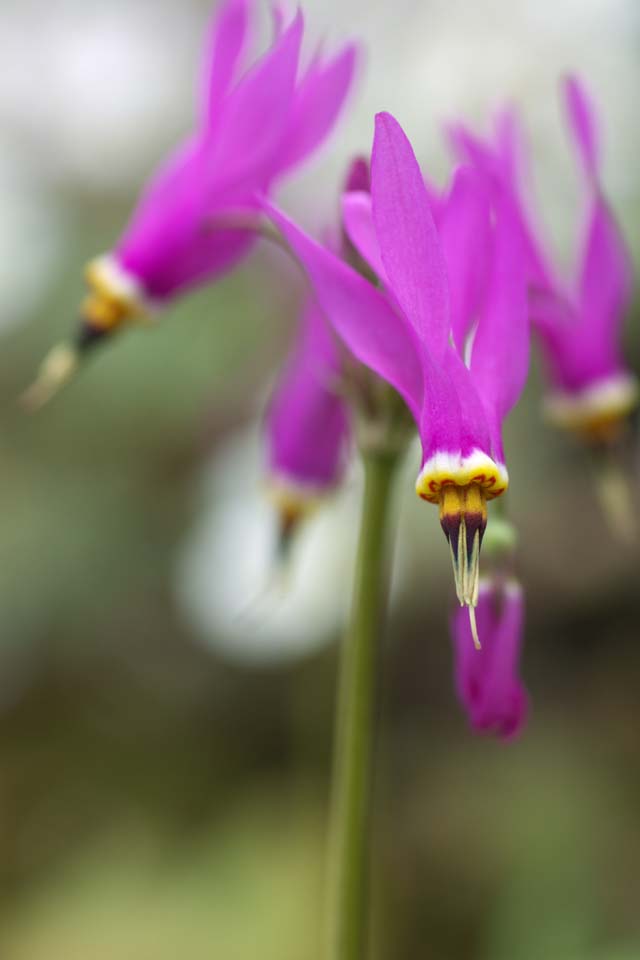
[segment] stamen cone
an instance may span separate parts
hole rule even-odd
[[[479,565],[480,549],[487,521],[486,495],[483,489],[476,483],[463,486],[449,484],[443,488],[440,498],[440,523],[450,545],[457,595],[460,604],[471,608],[477,604],[478,598]]]
[[[78,368],[79,360],[79,352],[70,344],[60,344],[52,349],[42,362],[36,381],[20,396],[20,402],[24,409],[30,412],[35,412],[48,403],[52,398],[73,376]]]

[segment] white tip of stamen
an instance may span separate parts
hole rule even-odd
[[[36,380],[20,397],[22,407],[31,413],[44,406],[71,378],[76,371],[78,364],[78,354],[71,346],[63,344],[54,348],[47,356],[42,364]]]
[[[482,648],[478,633],[476,620],[475,607],[472,605],[468,605],[467,609],[468,609],[469,620],[474,646],[476,650],[480,651]]]
[[[596,475],[596,489],[604,515],[613,534],[619,541],[628,545],[636,541],[638,533],[633,500],[633,495],[629,480],[620,464],[608,463],[601,467]]]

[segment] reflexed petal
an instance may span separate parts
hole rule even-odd
[[[296,92],[290,118],[278,158],[278,174],[295,166],[307,157],[322,142],[332,129],[349,91],[354,75],[357,51],[355,45],[349,45],[339,54],[324,64],[319,63],[312,66]]]
[[[209,177],[219,190],[231,184],[253,178],[259,181],[268,181],[277,170],[279,148],[291,110],[303,28],[303,20],[300,12],[276,43],[241,80],[233,91],[222,103],[215,130],[215,138],[209,147],[208,162]]]
[[[370,193],[370,166],[367,158],[361,156],[355,158],[351,163],[349,168],[344,187],[344,192],[361,192]]]
[[[266,425],[271,473],[276,477],[298,486],[310,493],[319,492],[336,484],[344,467],[346,442],[348,434],[348,419],[346,403],[337,391],[340,362],[338,345],[318,304],[312,299],[302,314],[300,335],[274,394],[267,413]]]
[[[216,12],[212,23],[205,53],[202,87],[202,116],[204,128],[213,128],[217,120],[217,114],[221,103],[234,81],[237,68],[247,44],[249,20],[249,5],[253,0],[227,0]]]
[[[450,125],[447,129],[449,140],[456,154],[463,162],[472,164],[484,173],[495,188],[508,190],[514,204],[527,259],[530,282],[541,289],[552,289],[556,283],[555,273],[550,264],[544,234],[532,201],[533,193],[528,160],[529,151],[521,124],[515,110],[505,108],[495,118],[495,143],[484,142],[462,124]]]
[[[525,258],[517,216],[509,196],[505,192],[497,197],[497,212],[495,232],[495,248],[486,303],[474,339],[471,358],[471,374],[488,411],[495,417],[494,430],[498,429],[502,420],[517,401],[526,381],[529,361],[529,328]]]
[[[415,419],[419,421],[423,395],[423,378],[420,360],[420,347],[413,329],[406,319],[393,310],[381,292],[335,256],[305,234],[277,208],[265,201],[263,207],[281,232],[306,271],[318,300],[332,326],[354,356],[395,388],[405,400]]]
[[[496,159],[493,149],[462,123],[451,123],[446,125],[445,132],[448,141],[456,157],[463,163],[472,165],[484,171],[491,176],[497,174]]]
[[[595,109],[581,81],[576,76],[569,76],[564,79],[563,86],[563,94],[567,116],[574,142],[578,152],[586,174],[588,178],[594,180],[598,177],[600,165],[600,140]]]
[[[347,236],[362,258],[384,285],[388,287],[388,282],[382,261],[377,237],[373,221],[371,198],[370,194],[362,192],[345,193],[342,198],[342,209],[343,221]]]
[[[426,350],[423,354],[423,362],[425,387],[422,414],[419,429],[422,445],[422,465],[441,453],[453,454],[455,463],[478,450],[490,455],[491,447],[489,426],[479,397],[469,371],[453,347],[449,345],[440,361],[435,361]]]
[[[401,127],[390,114],[377,114],[372,159],[372,188],[373,216],[383,262],[390,286],[408,319],[414,326],[422,342],[435,358],[443,356],[449,339],[450,327],[446,267],[422,175],[411,146]]]
[[[486,179],[480,172],[469,167],[460,167],[456,172],[452,187],[440,218],[439,232],[447,268],[451,311],[451,324],[454,341],[460,355],[464,357],[464,343],[472,325],[477,318],[484,292],[491,251],[490,196]]]
[[[618,226],[604,198],[597,192],[592,201],[590,219],[586,233],[579,280],[579,303],[585,317],[585,335],[603,325],[608,328],[614,338],[618,338],[625,311],[630,304],[633,293],[633,268],[629,254]]]

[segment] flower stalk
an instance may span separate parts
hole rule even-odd
[[[364,960],[366,947],[368,920],[371,800],[373,783],[377,682],[380,634],[386,608],[390,567],[388,550],[390,505],[393,479],[400,455],[399,450],[366,444],[362,452],[365,475],[365,486],[350,623],[344,638],[340,656],[329,838],[328,931],[327,960]]]

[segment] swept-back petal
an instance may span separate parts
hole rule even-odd
[[[363,156],[357,156],[352,161],[349,166],[343,189],[346,192],[361,192],[370,193],[370,169],[369,160]]]
[[[229,96],[222,103],[215,128],[213,142],[209,145],[208,156],[209,189],[214,187],[219,190],[238,182],[254,179],[257,187],[270,179],[277,170],[279,149],[291,109],[303,30],[302,14],[298,12],[297,16],[274,45],[241,80]]]
[[[420,359],[420,346],[412,327],[405,318],[393,310],[383,294],[334,255],[309,237],[271,203],[264,201],[264,209],[278,228],[307,273],[317,298],[332,326],[356,359],[368,367],[393,386],[405,400],[415,419],[419,422],[423,396],[423,377]]]
[[[202,89],[202,125],[205,130],[215,128],[221,103],[233,83],[240,62],[247,45],[250,7],[253,0],[226,0],[213,17],[207,41],[203,66]]]
[[[491,449],[489,425],[470,373],[453,347],[449,344],[441,360],[435,361],[426,350],[423,354],[423,363],[425,387],[422,413],[419,429],[422,446],[422,466],[443,455],[447,455],[447,465],[455,471],[456,466],[475,452],[480,451],[489,457]]]
[[[270,472],[279,480],[297,486],[310,493],[318,492],[332,486],[339,480],[345,460],[345,450],[348,433],[348,416],[345,400],[339,395],[337,380],[340,368],[340,351],[322,310],[314,299],[310,299],[301,315],[299,336],[272,398],[266,417]]]
[[[330,133],[344,104],[353,80],[357,57],[356,45],[350,44],[340,53],[324,64],[319,62],[312,65],[296,92],[290,117],[278,157],[278,175],[301,163]]]
[[[621,331],[633,294],[633,271],[630,257],[617,224],[603,196],[596,190],[591,201],[591,209],[581,257],[577,296],[579,324],[575,329],[576,337],[566,344],[576,362],[580,361],[579,379],[586,377],[603,377],[624,370],[621,343]]]
[[[348,238],[365,262],[384,285],[388,285],[385,269],[381,258],[379,245],[373,221],[371,198],[370,194],[362,192],[343,193],[342,200],[342,208],[343,222]]]
[[[529,329],[525,256],[517,215],[510,196],[505,192],[496,196],[495,250],[485,307],[476,331],[471,356],[471,374],[489,414],[497,418],[496,428],[517,400],[526,382],[529,359]]]
[[[528,144],[518,115],[514,108],[507,107],[497,113],[494,123],[494,139],[487,143],[461,124],[450,125],[447,129],[448,138],[456,155],[464,162],[472,164],[484,173],[497,190],[505,189],[510,193],[517,213],[518,223],[526,253],[530,283],[541,289],[553,289],[557,282],[551,263],[544,231],[541,225],[533,199],[534,193],[530,170]]]
[[[588,178],[594,180],[598,178],[600,166],[600,139],[595,108],[582,82],[575,76],[570,75],[563,79],[562,90],[567,118],[574,143],[585,171]]]
[[[477,317],[483,297],[491,251],[490,195],[487,179],[482,173],[472,167],[459,167],[455,174],[452,187],[440,218],[439,230],[448,274],[451,312],[451,325],[455,346],[463,357],[465,340]]]
[[[372,155],[372,196],[373,216],[383,262],[390,286],[408,319],[414,326],[422,342],[435,358],[443,356],[449,339],[450,325],[446,267],[422,175],[411,145],[399,124],[389,113],[377,114]]]

